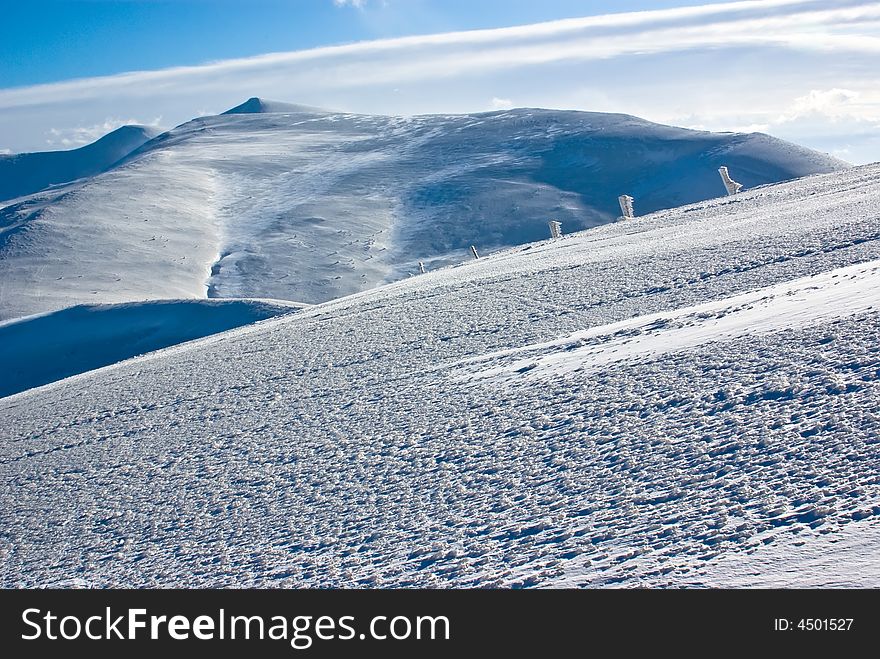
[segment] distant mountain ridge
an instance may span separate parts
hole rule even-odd
[[[145,353],[299,310],[300,305],[271,301],[249,300],[163,300],[112,305],[79,305],[55,312],[0,323],[0,364],[3,375],[0,379],[0,397],[8,395]]]
[[[63,184],[82,178],[95,175],[107,170],[132,151],[158,135],[161,131],[147,126],[127,125],[113,131],[91,144],[73,150],[24,153],[9,155],[0,155],[0,202],[34,193],[53,185]]]
[[[470,258],[471,244],[482,253],[548,238],[548,220],[561,221],[564,234],[617,221],[619,194],[633,195],[636,216],[726,195],[717,167],[728,165],[731,176],[747,188],[849,167],[844,161],[763,134],[713,133],[660,125],[627,115],[538,109],[518,109],[475,114],[392,117],[331,112],[254,98],[222,115],[197,118],[137,147],[109,172],[24,199],[0,211],[0,319],[60,309],[77,303],[112,303],[156,298],[257,297],[316,304],[419,273],[419,260],[430,270]]]

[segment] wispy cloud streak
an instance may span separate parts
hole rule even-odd
[[[618,14],[563,20],[517,27],[397,38],[215,62],[202,65],[131,73],[20,88],[0,90],[0,108],[101,97],[109,94],[143,96],[224,87],[237,80],[258,79],[271,86],[290,89],[302,84],[318,88],[398,83],[434,76],[444,78],[566,60],[605,59],[627,55],[648,55],[681,50],[769,45],[789,49],[880,54],[880,3],[849,0],[762,0]]]

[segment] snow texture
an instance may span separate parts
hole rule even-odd
[[[663,126],[625,115],[526,109],[479,114],[401,118],[334,113],[252,99],[225,115],[195,119],[145,144],[108,173],[19,200],[0,209],[0,321],[85,303],[112,303],[161,298],[272,298],[316,304],[418,274],[420,260],[430,270],[469,259],[472,244],[482,256],[502,248],[544,239],[550,219],[562,221],[567,233],[615,221],[618,195],[625,192],[636,197],[640,214],[716,197],[726,192],[716,169],[726,162],[748,187],[844,168],[844,162],[761,134],[717,134]]]
[[[453,587],[823,585],[880,586],[880,306],[880,164],[745,191],[500,252],[159,352],[0,400],[0,584],[7,586],[412,586]]]

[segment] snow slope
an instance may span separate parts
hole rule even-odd
[[[823,533],[810,530],[800,534],[791,534],[782,538],[767,537],[773,541],[753,547],[746,562],[740,557],[719,556],[698,567],[694,576],[695,584],[708,583],[721,588],[791,587],[806,588],[841,588],[876,587],[878,574],[876,551],[880,544],[880,526],[874,514],[874,519],[849,523],[836,533]]]
[[[36,195],[0,210],[0,320],[59,309],[72,304],[159,298],[254,297],[317,303],[417,274],[420,260],[430,269],[469,258],[469,245],[477,245],[482,253],[547,237],[547,220],[559,219],[566,233],[610,222],[618,216],[617,195],[634,195],[637,215],[725,194],[716,168],[726,163],[734,177],[748,187],[843,168],[846,163],[761,134],[713,134],[658,125],[625,115],[528,109],[455,116],[388,117],[341,114],[251,99],[230,114],[193,120],[144,145],[113,170],[82,183]]]
[[[72,150],[0,155],[0,202],[35,193],[52,185],[68,183],[78,179],[95,175],[108,169],[134,150],[160,133],[156,129],[144,126],[129,125],[120,127],[91,144]]]
[[[880,164],[756,189],[493,254],[474,262],[432,272],[0,400],[0,584],[124,586],[539,586],[817,585],[880,586],[880,369],[878,273],[880,258]],[[795,571],[837,564],[825,581]]]
[[[641,316],[575,333],[561,339],[488,354],[466,360],[467,366],[487,364],[493,365],[463,378],[506,380],[525,374],[529,377],[555,377],[572,372],[596,372],[618,362],[633,362],[650,356],[679,351],[732,337],[792,329],[845,315],[870,312],[880,300],[880,261],[869,261],[777,284],[738,295],[665,312]],[[517,357],[497,367],[500,358]]]
[[[12,394],[152,351],[294,311],[302,307],[293,303],[253,300],[171,300],[111,305],[79,305],[55,312],[0,323],[0,397]]]

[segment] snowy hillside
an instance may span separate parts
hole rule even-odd
[[[0,397],[5,396],[152,351],[295,311],[301,306],[275,301],[243,300],[169,300],[112,305],[81,305],[54,312],[0,323]]]
[[[90,144],[74,150],[0,155],[0,202],[35,193],[52,185],[67,183],[82,178],[95,175],[108,169],[124,157],[157,135],[158,131],[150,127],[129,125],[121,127]]]
[[[548,219],[558,219],[566,233],[614,221],[619,214],[617,196],[626,193],[634,196],[637,215],[725,194],[716,168],[725,163],[735,178],[748,187],[845,167],[841,161],[761,134],[713,134],[663,126],[625,115],[526,109],[469,115],[402,118],[342,114],[251,99],[228,114],[196,119],[148,142],[116,169],[81,183],[35,195],[0,210],[0,320],[86,303],[111,303],[160,298],[255,297],[318,303],[416,274],[420,260],[430,269],[469,258],[470,244],[484,252],[546,238]]]
[[[880,313],[880,164],[756,189],[513,249],[167,350],[0,400],[0,584],[119,586],[434,586],[835,585],[880,586]],[[218,179],[240,170],[243,161],[223,161],[231,137],[240,133],[242,155],[272,120],[257,116],[253,125],[205,119],[199,138],[181,130],[167,138],[181,146],[157,150],[112,175],[122,177],[158,161],[202,173],[210,153]],[[296,171],[343,206],[340,196],[361,184],[375,151],[349,154],[350,174],[326,181],[318,158],[292,169],[288,147],[279,147],[278,170],[251,194],[259,207]],[[247,214],[249,205],[225,198],[216,217]],[[385,119],[336,118],[353,131]],[[319,131],[299,138],[317,149]],[[266,163],[267,138],[253,158]],[[301,119],[327,127],[330,117]],[[232,285],[220,270],[215,286]],[[416,131],[417,119],[398,128]]]

